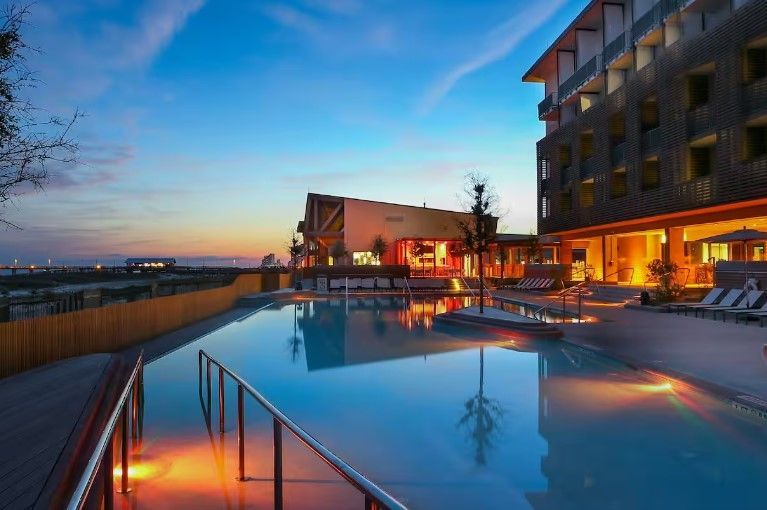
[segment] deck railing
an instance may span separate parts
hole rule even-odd
[[[582,86],[604,70],[602,54],[598,54],[587,62],[577,70],[559,86],[558,92],[558,96],[561,101],[565,100],[574,93]]]
[[[612,165],[616,167],[622,165],[625,161],[625,153],[626,145],[625,141],[620,143],[613,145],[611,149],[611,161]]]
[[[705,104],[687,113],[687,120],[688,136],[693,137],[707,132],[713,129],[714,125],[712,116],[710,112],[709,104]]]
[[[541,101],[538,106],[539,120],[543,120],[546,116],[554,110],[558,108],[558,96],[557,92],[554,92]]]
[[[631,30],[630,30],[623,33],[611,42],[606,45],[603,52],[604,61],[605,65],[609,65],[632,48]]]
[[[204,351],[199,349],[198,360],[200,390],[202,392],[203,360],[206,360],[206,378],[208,401],[208,413],[210,409],[211,381],[211,365],[218,367],[219,420],[220,433],[224,432],[225,419],[224,396],[224,376],[226,375],[237,383],[237,414],[238,480],[243,481],[247,480],[245,473],[244,404],[244,396],[246,392],[273,417],[273,437],[274,501],[275,509],[282,509],[283,497],[283,472],[282,439],[283,429],[287,429],[292,434],[311,451],[338,473],[343,478],[363,494],[365,499],[364,506],[365,510],[406,510],[405,506],[365,477],[352,467],[334,454],[321,443],[285,415],[241,377]]]
[[[140,441],[142,433],[143,367],[143,353],[138,357],[130,376],[127,380],[115,404],[104,429],[66,508],[72,510],[98,507],[92,493],[97,479],[101,479],[103,486],[103,498],[102,505],[105,510],[112,510],[114,506],[114,453],[115,430],[120,419],[120,445],[121,459],[119,492],[124,494],[130,491],[129,482],[130,445],[128,439],[129,431],[134,442]]]

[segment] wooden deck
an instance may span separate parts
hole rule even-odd
[[[66,360],[0,380],[0,509],[52,508],[67,475],[72,475],[72,464],[82,462],[75,459],[83,446],[93,438],[84,438],[94,426],[93,416],[103,398],[107,382],[115,375],[116,359],[112,354],[95,354]]]

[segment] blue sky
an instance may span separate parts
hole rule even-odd
[[[257,263],[264,253],[275,252],[282,258],[288,231],[302,217],[306,191],[457,209],[457,194],[468,169],[488,174],[501,195],[504,231],[526,232],[535,227],[535,142],[544,135],[535,108],[544,95],[540,85],[520,83],[521,76],[588,0],[531,2],[516,0],[252,0],[84,0],[76,2],[41,1],[33,5],[26,33],[31,43],[44,51],[28,59],[42,83],[32,94],[35,101],[52,112],[65,114],[78,107],[87,114],[77,125],[82,165],[57,171],[45,192],[23,197],[2,212],[6,218],[25,227],[22,231],[0,231],[0,263],[57,261],[110,263],[127,255],[166,255],[197,262],[201,259]]]

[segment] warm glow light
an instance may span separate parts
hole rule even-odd
[[[129,464],[128,473],[129,479],[147,479],[155,476],[158,472],[157,467],[151,464],[143,463]],[[122,467],[118,465],[113,469],[113,475],[116,479],[122,476]]]
[[[661,235],[661,244],[666,244],[667,242],[667,237],[665,233]]]
[[[657,384],[638,385],[638,389],[646,392],[653,393],[671,392],[674,389],[671,381],[667,381]]]

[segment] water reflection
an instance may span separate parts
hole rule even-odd
[[[415,509],[522,508],[539,510],[596,508],[762,508],[761,482],[767,475],[767,434],[764,424],[734,413],[720,402],[675,384],[643,378],[623,365],[557,341],[498,338],[482,330],[441,325],[429,330],[427,318],[457,303],[406,303],[396,298],[352,299],[348,304],[335,299],[276,306],[220,330],[146,367],[147,439],[144,459],[162,466],[155,478],[140,481],[130,498],[138,498],[140,508],[206,508],[270,506],[271,421],[256,405],[246,404],[247,475],[259,480],[242,484],[235,482],[234,388],[227,394],[228,430],[222,438],[218,433],[216,394],[212,399],[213,426],[208,394],[197,389],[197,349],[204,348],[249,381],[283,411],[350,464]],[[355,508],[361,505],[353,488],[328,484],[329,469],[296,444],[287,442],[286,470],[292,507]]]
[[[484,346],[480,346],[479,351],[480,365],[479,388],[477,394],[466,401],[464,405],[465,413],[458,423],[459,427],[466,429],[469,439],[474,445],[474,461],[479,466],[484,466],[486,462],[486,454],[488,449],[492,448],[494,439],[498,432],[504,413],[503,408],[498,400],[486,397],[484,393]]]

